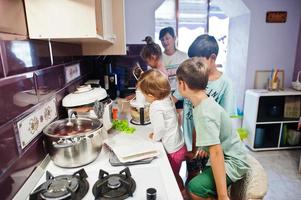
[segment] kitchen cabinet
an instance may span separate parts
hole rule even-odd
[[[29,37],[33,39],[48,39],[55,41],[81,43],[83,47],[83,55],[97,55],[120,54],[125,53],[125,41],[124,36],[125,32],[124,25],[124,0],[78,0],[74,1],[66,0],[25,0],[25,5],[28,27]]]
[[[27,37],[27,31],[24,8],[22,0],[1,0],[0,3],[0,40],[13,40],[26,39]]]
[[[112,0],[112,17],[113,22],[112,26],[115,36],[115,41],[113,45],[102,43],[96,42],[98,43],[92,43],[84,42],[82,43],[83,55],[125,55],[126,53],[126,47],[125,26],[125,15],[124,0]]]
[[[245,97],[244,110],[243,127],[249,132],[249,136],[245,141],[248,147],[254,151],[267,150],[287,149],[294,148],[301,148],[301,142],[300,133],[297,129],[300,113],[301,92],[288,89],[284,91],[275,91],[275,92],[259,90],[247,90]],[[289,116],[289,111],[295,112],[294,116]]]

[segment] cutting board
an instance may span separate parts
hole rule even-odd
[[[136,135],[117,134],[113,137],[107,139],[103,142],[111,148],[111,149],[116,155],[121,162],[131,162],[140,160],[148,158],[156,157],[159,154],[155,147],[155,144],[151,141]]]

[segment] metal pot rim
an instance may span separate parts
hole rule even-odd
[[[72,120],[76,119],[77,120],[88,120],[92,121],[98,125],[93,129],[92,130],[74,135],[67,136],[55,135],[48,133],[50,132],[49,130],[54,124],[58,124],[62,123],[69,120],[68,119],[68,118],[58,120],[54,121],[46,126],[43,130],[43,133],[47,136],[54,138],[65,138],[65,139],[77,137],[85,137],[95,133],[95,131],[97,131],[103,127],[103,125],[101,121],[97,119],[91,118],[87,118],[82,117],[78,118],[72,118]]]

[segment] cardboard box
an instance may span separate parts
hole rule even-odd
[[[285,97],[284,114],[284,118],[298,118],[299,120],[300,114],[300,108],[301,100],[299,96],[289,96]]]

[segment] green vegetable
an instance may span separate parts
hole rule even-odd
[[[113,120],[113,129],[115,129],[121,132],[127,133],[128,134],[132,134],[136,129],[133,127],[129,127],[129,124],[127,120]]]

